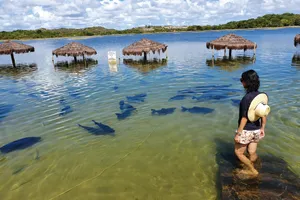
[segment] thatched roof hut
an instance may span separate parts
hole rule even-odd
[[[294,39],[294,43],[295,47],[299,44],[300,44],[300,34],[297,34]]]
[[[79,56],[83,56],[88,55],[88,56],[97,54],[96,50],[90,47],[84,45],[77,42],[71,42],[64,46],[52,51],[52,55],[61,56],[73,56],[76,62],[76,57]]]
[[[206,47],[209,49],[221,50],[222,49],[229,49],[229,56],[231,56],[232,49],[233,50],[243,50],[245,51],[249,49],[254,49],[254,51],[257,47],[257,44],[242,37],[234,34],[228,34],[226,35],[221,37],[217,39],[206,43]]]
[[[123,55],[137,55],[142,56],[144,53],[144,58],[146,61],[146,57],[149,52],[154,52],[152,53],[158,52],[158,53],[162,52],[164,53],[167,49],[168,46],[164,44],[160,43],[147,39],[146,40],[145,38],[130,45],[123,49]]]
[[[11,55],[12,63],[14,67],[16,66],[15,63],[15,61],[13,53],[17,53],[18,54],[23,53],[34,52],[35,49],[32,46],[24,44],[11,41],[7,41],[1,44],[0,45],[0,55]]]

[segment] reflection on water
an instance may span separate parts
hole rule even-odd
[[[0,75],[17,78],[19,78],[23,76],[31,74],[38,69],[37,66],[37,64],[33,63],[31,64],[17,64],[16,67],[14,67],[11,65],[0,65]]]
[[[55,69],[62,71],[70,72],[75,73],[79,73],[83,71],[83,70],[85,71],[98,64],[98,61],[90,58],[86,59],[83,59],[75,61],[74,60],[70,62],[66,61],[64,61],[58,62],[54,65]]]
[[[214,67],[218,67],[222,70],[229,71],[239,70],[237,69],[243,68],[254,63],[255,63],[256,58],[255,56],[251,57],[247,56],[242,56],[230,57],[224,56],[223,58],[219,58],[215,59],[213,56],[212,59],[207,59],[206,62],[207,66]]]
[[[123,59],[123,64],[124,64],[129,67],[137,69],[139,72],[143,73],[147,73],[151,71],[159,68],[163,66],[167,66],[167,59],[163,59],[161,60],[155,59],[152,61],[136,61],[132,59]]]
[[[298,52],[294,54],[292,60],[292,66],[297,66],[295,67],[300,68],[300,52]]]

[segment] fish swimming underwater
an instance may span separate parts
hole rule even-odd
[[[101,123],[100,123],[93,121],[98,127],[96,128],[94,127],[84,126],[80,124],[78,124],[78,126],[84,129],[90,133],[94,135],[109,135],[114,136],[113,132],[114,133],[115,131],[111,128],[108,126]]]
[[[121,113],[115,113],[118,119],[119,120],[123,120],[131,116],[134,110],[136,110],[136,108],[131,108],[133,109],[128,109]]]
[[[92,120],[94,123],[96,125],[105,132],[108,133],[113,133],[116,131],[113,129],[109,126],[99,122],[97,122],[94,120]]]
[[[15,106],[11,104],[5,105],[7,104],[0,104],[0,123],[8,114],[8,113],[12,111],[14,107]]]
[[[63,108],[62,107],[60,114],[59,112],[59,116],[63,116],[74,111],[73,110],[71,107],[71,106],[68,105],[66,106]]]
[[[141,94],[137,94],[133,96],[128,96],[126,97],[128,102],[135,103],[137,103],[144,102],[147,95],[148,94],[142,93]]]
[[[9,143],[1,147],[0,148],[1,153],[5,154],[8,153],[19,150],[25,149],[41,141],[41,137],[27,137]]]
[[[119,103],[120,107],[120,110],[134,109],[134,107],[132,105],[128,104],[126,104],[122,99]]]
[[[170,101],[179,100],[183,100],[189,97],[192,97],[189,95],[177,95],[172,97],[168,100]]]
[[[221,100],[229,98],[229,96],[225,95],[217,95],[205,94],[203,95],[198,97],[194,96],[193,95],[192,99],[196,99],[195,100],[203,102],[204,101],[217,100]]]
[[[172,114],[175,110],[177,108],[163,108],[159,110],[151,109],[152,115],[165,115]]]
[[[186,108],[182,106],[182,112],[187,112],[185,111],[195,114],[206,114],[211,113],[215,110],[214,109],[203,107],[198,107]]]
[[[240,100],[238,99],[231,99],[232,105],[238,107],[239,107],[240,104]]]

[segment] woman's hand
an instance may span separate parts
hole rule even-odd
[[[239,143],[239,136],[237,132],[234,138],[235,142],[238,143]]]
[[[264,128],[261,128],[260,131],[260,138],[264,138],[265,136],[265,132]]]

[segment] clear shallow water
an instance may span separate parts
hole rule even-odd
[[[242,72],[249,69],[255,69],[261,77],[261,91],[268,92],[272,111],[267,123],[266,137],[259,145],[258,154],[272,154],[284,159],[294,173],[300,175],[300,156],[299,152],[300,132],[300,68],[292,65],[292,57],[297,50],[293,45],[293,39],[300,29],[282,29],[278,30],[236,31],[234,32],[258,44],[257,54],[254,62],[234,63],[226,64],[216,62],[214,66],[210,66],[211,53],[206,47],[205,43],[227,33],[226,31],[218,32],[161,34],[124,36],[113,36],[84,39],[78,41],[96,49],[98,54],[92,58],[99,60],[97,65],[86,69],[70,71],[53,68],[51,51],[71,41],[70,39],[25,41],[36,48],[34,53],[15,56],[17,63],[35,63],[38,68],[35,72],[13,73],[0,72],[0,93],[2,105],[12,105],[12,110],[0,121],[0,146],[23,137],[41,136],[43,141],[30,148],[1,156],[0,167],[0,199],[7,199],[174,199],[216,199],[218,190],[216,181],[218,166],[216,162],[216,138],[233,141],[234,130],[237,126],[238,108],[232,105],[231,99],[241,99],[243,92],[224,100],[197,102],[189,98],[179,101],[168,101],[170,97],[177,95],[177,91],[192,87],[210,85],[231,85],[231,89],[242,89],[239,79]],[[142,70],[121,64],[116,67],[109,66],[107,62],[107,51],[115,50],[120,54],[122,48],[144,37],[168,44],[168,64],[154,69]],[[114,113],[120,113],[118,102],[126,97],[141,93],[147,93],[146,102],[134,105],[138,110],[126,120],[119,121]],[[86,126],[93,126],[92,119],[115,128],[115,136],[93,136],[76,125],[79,123]],[[213,108],[215,112],[205,115],[199,115],[181,112],[181,106],[191,107],[198,106]],[[177,107],[173,114],[165,116],[151,116],[151,110],[169,107]],[[62,106],[62,98],[74,111],[63,116],[59,116]],[[0,56],[0,65],[12,62],[9,56]],[[63,57],[54,61],[71,60]],[[220,51],[215,57],[220,57],[224,54]],[[252,51],[246,54],[252,57]],[[243,55],[242,51],[235,55]]]

